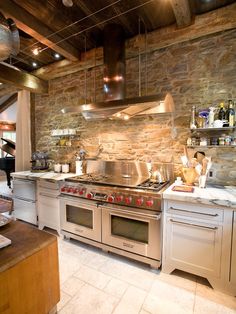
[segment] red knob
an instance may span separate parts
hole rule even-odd
[[[65,192],[66,190],[64,186],[62,187],[61,188],[61,192]]]
[[[143,203],[143,198],[138,198],[136,201],[136,205],[141,206]]]
[[[148,200],[147,199],[146,204],[148,207],[152,207],[154,202],[153,201],[151,198],[150,200]]]
[[[92,199],[93,198],[93,194],[94,193],[91,192],[87,193],[86,197],[89,199]]]
[[[130,195],[129,197],[125,197],[125,202],[127,205],[131,204],[132,200],[132,198]]]
[[[79,190],[76,188],[74,190],[73,188],[73,193],[76,194],[77,194]]]
[[[86,190],[82,189],[79,191],[79,195],[83,195],[85,191]]]
[[[110,195],[109,197],[108,195],[107,201],[110,202],[114,202],[114,196]]]
[[[69,193],[73,193],[74,189],[75,188],[71,187],[67,189],[69,190],[68,191]]]
[[[122,202],[123,200],[123,196],[121,195],[117,195],[116,198],[117,203],[118,202]]]

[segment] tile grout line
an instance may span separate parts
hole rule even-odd
[[[194,293],[194,297],[193,308],[193,314],[194,314],[196,302],[196,298],[197,284],[198,284],[197,281],[197,276],[196,278],[196,282],[195,280],[196,284]]]

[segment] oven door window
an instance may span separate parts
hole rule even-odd
[[[123,237],[123,238],[132,240],[143,243],[148,243],[148,230],[149,226],[148,222],[122,217],[114,215],[111,215],[111,231],[112,235]]]
[[[66,208],[66,220],[71,223],[93,229],[93,212],[94,211],[83,208],[75,206],[69,205],[67,203]]]

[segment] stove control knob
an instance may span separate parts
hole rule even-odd
[[[126,197],[125,198],[125,203],[128,205],[130,205],[132,201],[132,197],[130,196]]]
[[[91,199],[95,196],[94,195],[92,192],[88,192],[90,193],[87,193],[86,197],[89,199]]]
[[[77,194],[79,192],[78,188],[74,188],[73,191],[74,194]]]
[[[74,189],[73,187],[69,187],[68,190],[69,193],[73,193]]]
[[[136,205],[139,206],[143,205],[143,198],[137,198],[136,201]]]
[[[107,197],[107,201],[111,203],[114,202],[115,199],[114,196],[111,195]]]
[[[79,191],[79,195],[84,195],[85,191],[85,189],[80,189]]]
[[[149,207],[152,207],[154,203],[152,199],[150,199],[146,201],[146,205]]]
[[[61,192],[65,192],[66,190],[65,186],[61,187]]]
[[[68,192],[66,193],[70,192],[70,187],[66,186],[65,188],[65,192]]]
[[[122,202],[123,200],[123,195],[117,195],[115,199],[116,199],[116,202]]]

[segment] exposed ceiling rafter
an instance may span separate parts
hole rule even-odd
[[[171,0],[171,4],[175,15],[176,21],[178,27],[185,27],[190,25],[192,20],[190,7],[189,2],[189,0]]]
[[[35,93],[48,93],[48,82],[28,73],[22,72],[1,63],[0,66],[0,81],[5,83],[14,85],[14,86],[19,88],[28,90]]]
[[[176,44],[201,37],[219,32],[236,28],[236,3],[195,17],[194,23],[185,28],[178,28],[174,25],[169,26],[159,29],[148,34],[148,43],[147,52],[150,52]],[[82,55],[81,61],[75,62],[71,62],[67,60],[63,60],[41,68],[32,73],[37,76],[47,80],[77,72],[86,68],[91,68],[95,66],[94,50],[86,52],[86,58]],[[137,57],[137,52],[138,50],[137,43],[140,44],[141,49],[140,53],[145,53],[145,36],[141,34],[141,38],[136,36],[126,42],[126,58]],[[96,66],[103,64],[103,48],[96,48]]]
[[[12,95],[0,105],[0,113],[4,112],[7,109],[13,104],[17,101],[17,93],[15,93]]]

